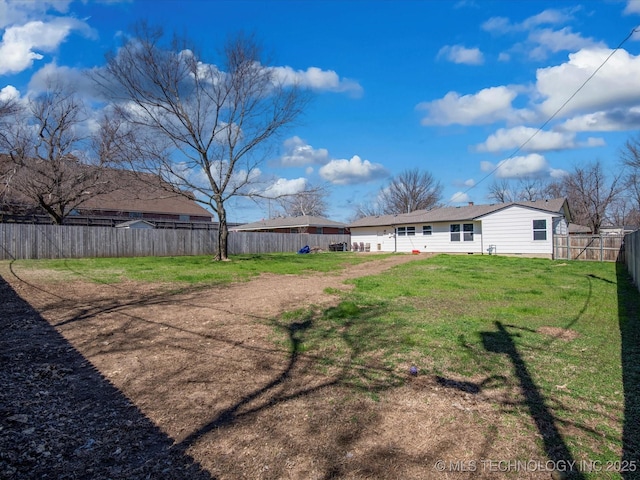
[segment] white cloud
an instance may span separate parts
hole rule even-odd
[[[54,61],[44,66],[35,73],[31,78],[29,84],[29,90],[36,93],[46,91],[49,83],[53,81],[72,88],[74,92],[79,94],[84,97],[97,98],[100,96],[96,88],[95,84],[87,74],[86,76],[86,71],[65,66],[58,66]]]
[[[25,70],[31,67],[35,61],[43,58],[42,52],[54,52],[72,31],[76,30],[90,33],[90,28],[83,22],[73,18],[59,17],[49,22],[37,21],[32,21],[20,26],[11,26],[6,29],[0,43],[0,74],[17,73]]]
[[[474,179],[469,179],[465,180],[454,180],[453,185],[459,188],[464,187],[469,188],[474,187],[476,183]]]
[[[565,171],[566,170],[550,168],[548,173],[551,178],[558,179],[566,176],[569,175],[569,172]]]
[[[640,75],[640,56],[632,55],[620,48],[571,100],[562,110],[562,115],[567,116],[572,113],[586,112],[616,108],[623,108],[640,103],[640,90],[637,86]],[[611,53],[611,49],[584,49],[569,55],[569,61],[557,66],[538,69],[536,87],[543,101],[539,106],[544,115],[552,115],[567,101],[604,62]]]
[[[635,106],[630,108],[620,108],[607,111],[601,111],[579,115],[568,120],[558,127],[559,130],[563,130],[577,132],[582,132],[591,131],[596,132],[615,131],[640,130],[640,106]]]
[[[562,51],[568,51],[573,52],[585,48],[606,48],[605,44],[601,42],[597,42],[592,39],[583,37],[579,34],[572,32],[570,28],[566,27],[559,30],[545,29],[535,30],[530,33],[528,41],[538,46],[528,49],[530,58],[537,59],[546,59],[549,53],[555,53]]]
[[[305,178],[300,178],[288,180],[289,179],[280,178],[265,188],[263,195],[268,198],[276,198],[285,195],[290,195],[301,192],[305,189],[307,182]]]
[[[437,58],[443,57],[452,62],[457,64],[476,65],[482,65],[484,62],[484,57],[482,52],[477,48],[467,48],[461,45],[448,45],[443,47],[442,47],[438,53]]]
[[[23,24],[32,19],[45,17],[49,10],[53,10],[60,13],[66,13],[72,0],[26,0],[21,1],[9,0],[0,0],[0,28],[4,28],[10,25],[16,25]]]
[[[342,159],[334,159],[319,169],[319,173],[321,177],[330,182],[337,185],[345,185],[369,182],[370,181],[383,178],[388,175],[386,169],[380,164],[372,163],[368,160],[362,160],[359,156],[355,155],[350,160]]]
[[[444,98],[428,102],[423,102],[415,106],[417,110],[426,111],[427,115],[421,121],[421,125],[449,125],[453,124],[470,125],[490,124],[496,121],[513,117],[515,113],[512,107],[512,102],[518,94],[515,89],[504,86],[498,86],[484,89],[475,94],[461,95],[453,91],[446,94]]]
[[[507,17],[493,17],[483,23],[481,27],[485,31],[493,33],[502,34],[513,32],[527,31],[541,25],[556,25],[564,23],[572,19],[574,10],[570,9],[559,10],[555,9],[547,9],[536,15],[529,17],[520,23],[512,23]]]
[[[494,134],[490,135],[485,142],[476,146],[476,150],[480,152],[495,152],[514,149],[522,146],[522,150],[527,151],[544,151],[559,150],[576,148],[575,133],[563,132],[539,131],[535,128],[520,126],[514,128],[497,130]]]
[[[280,159],[280,163],[286,167],[291,167],[302,166],[312,164],[326,164],[329,160],[329,155],[328,150],[323,148],[315,149],[298,136],[295,136],[284,141],[285,153]]]
[[[0,101],[4,102],[11,100],[16,100],[20,99],[20,92],[16,88],[11,85],[7,85],[0,90]]]
[[[363,90],[358,82],[348,79],[340,78],[336,72],[331,70],[325,70],[315,67],[310,67],[305,70],[295,70],[287,65],[283,67],[271,67],[279,81],[286,85],[297,85],[319,91],[329,91],[341,93],[347,93],[353,96],[360,96]]]
[[[449,203],[467,203],[471,201],[471,198],[467,193],[463,192],[455,192],[450,198]]]
[[[627,4],[624,10],[624,14],[628,15],[635,14],[640,14],[640,0],[628,0]]]
[[[511,178],[534,177],[543,176],[552,172],[545,158],[541,155],[535,153],[525,156],[520,156],[507,159],[500,161],[497,165],[486,161],[481,162],[481,169],[486,172],[493,172],[497,178]]]

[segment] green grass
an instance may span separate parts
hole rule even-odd
[[[23,260],[16,262],[21,268],[32,269],[53,270],[71,279],[75,278],[102,283],[116,283],[127,280],[146,282],[164,282],[178,284],[203,285],[218,285],[247,280],[262,273],[284,274],[307,274],[315,272],[325,272],[338,271],[346,265],[355,264],[383,257],[383,255],[370,256],[360,255],[349,252],[324,253],[301,255],[294,253],[236,255],[230,257],[230,261],[216,262],[209,256],[163,257],[109,258],[46,260]]]
[[[461,381],[477,390],[525,386],[530,389],[519,404],[501,406],[508,415],[545,421],[552,418],[557,428],[564,428],[572,434],[556,435],[552,442],[565,445],[575,459],[620,460],[625,407],[627,411],[626,427],[640,423],[640,351],[637,347],[639,335],[637,314],[640,310],[640,295],[630,283],[624,267],[611,263],[571,262],[492,256],[441,256],[402,265],[380,275],[354,279],[355,289],[341,294],[341,303],[336,307],[315,313],[313,327],[306,330],[300,346],[304,351],[321,359],[324,366],[350,364],[349,381],[367,392],[398,384],[398,375],[385,375],[415,363],[423,374]],[[579,336],[570,342],[537,331],[542,327],[558,327],[575,331]],[[640,427],[632,427],[635,431],[627,447],[640,451]],[[636,380],[623,386],[622,344],[632,357],[625,360],[625,376]],[[309,312],[299,312],[302,317],[309,318]]]
[[[623,447],[623,427],[626,449],[640,453],[640,294],[630,282],[624,267],[612,263],[574,262],[492,256],[440,256],[406,263],[379,275],[353,279],[354,289],[346,292],[332,287],[324,291],[339,298],[337,307],[294,311],[273,320],[275,337],[298,353],[316,359],[319,371],[334,374],[338,371],[344,384],[377,400],[385,390],[405,383],[409,364],[419,366],[420,374],[442,379],[447,389],[462,385],[476,392],[529,389],[519,400],[496,405],[506,420],[537,434],[535,420],[552,423],[560,433],[551,438],[552,447],[539,440],[542,453],[556,447],[566,449],[574,460],[618,461]],[[54,269],[71,278],[89,279],[99,282],[137,281],[213,285],[246,280],[261,273],[292,274],[338,271],[342,266],[380,258],[349,253],[329,253],[310,255],[282,254],[233,256],[231,262],[214,262],[208,257],[20,261],[21,268]],[[568,342],[540,332],[540,327],[558,327],[576,332],[578,337]],[[637,453],[627,458],[637,460]]]

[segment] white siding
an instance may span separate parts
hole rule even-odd
[[[394,230],[391,226],[384,226],[382,227],[364,227],[355,229],[351,229],[351,242],[361,242],[365,244],[370,243],[370,251],[395,252],[395,239],[393,234]]]
[[[495,246],[497,254],[519,254],[552,255],[553,251],[553,238],[554,218],[559,215],[518,206],[512,207],[490,214],[482,218],[484,233],[484,246],[485,250],[491,245]],[[533,240],[533,220],[546,220],[546,240]]]
[[[351,236],[352,242],[362,242],[371,244],[371,251],[377,251],[380,244],[380,251],[387,252],[394,252],[409,253],[413,250],[428,253],[482,253],[482,227],[480,222],[465,221],[467,222],[453,222],[426,224],[404,225],[403,226],[415,226],[415,235],[393,236],[394,229],[390,226],[386,227],[364,227],[351,229]],[[450,223],[474,223],[473,241],[463,241],[463,232],[460,233],[461,241],[451,242]],[[432,235],[423,235],[423,225],[432,225]]]
[[[395,252],[409,253],[413,250],[429,253],[488,253],[489,246],[495,246],[495,254],[518,254],[550,257],[553,253],[553,234],[567,232],[567,221],[558,213],[547,212],[515,205],[487,215],[476,221],[457,221],[421,224],[423,223],[401,225],[402,227],[415,226],[415,235],[394,236],[395,229],[391,226],[351,228],[351,242],[369,243],[372,251]],[[473,241],[464,241],[464,231],[460,232],[460,241],[451,241],[450,224],[474,223]],[[533,220],[546,220],[546,240],[534,240]],[[423,225],[432,225],[432,235],[423,235]]]

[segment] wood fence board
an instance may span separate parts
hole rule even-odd
[[[209,229],[122,229],[110,227],[5,223],[0,223],[0,260],[17,259],[112,257],[210,255],[215,254],[217,245],[217,231]],[[305,245],[316,246],[328,251],[330,244],[350,241],[349,235],[288,234],[280,233],[243,232],[230,232],[228,239],[228,254],[272,253],[279,252],[296,252]]]

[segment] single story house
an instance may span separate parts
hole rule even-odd
[[[321,234],[349,234],[349,230],[347,225],[343,223],[333,221],[323,217],[305,215],[294,217],[284,217],[269,219],[241,225],[232,228],[231,230],[236,231],[268,232],[283,233],[298,233]]]
[[[108,173],[113,177],[113,183],[118,186],[107,192],[89,198],[81,204],[69,218],[69,224],[74,221],[73,216],[89,217],[96,221],[102,219],[106,221],[113,221],[113,225],[130,220],[143,220],[151,222],[158,228],[214,228],[214,215],[194,200],[191,195],[171,191],[170,187],[154,176],[149,174],[137,174],[124,170],[112,170]]]
[[[90,188],[87,189],[86,199],[77,205],[64,219],[64,223],[70,225],[115,226],[130,220],[143,220],[158,228],[216,228],[213,214],[197,203],[191,195],[173,190],[158,177],[150,174],[142,174],[122,169],[104,169],[102,176],[105,185],[99,193],[91,194]],[[26,195],[9,182],[0,199],[0,222],[39,223],[51,223],[51,219],[42,208],[37,205],[34,199]],[[6,156],[0,155],[0,164],[7,161]]]
[[[526,202],[514,202],[485,205],[475,205],[471,203],[467,206],[434,208],[430,210],[420,210],[405,214],[366,217],[349,224],[352,242],[370,244],[370,251],[393,252],[411,252],[415,251],[435,253],[501,254],[520,255],[553,258],[553,234],[567,234],[571,217],[566,198]]]

